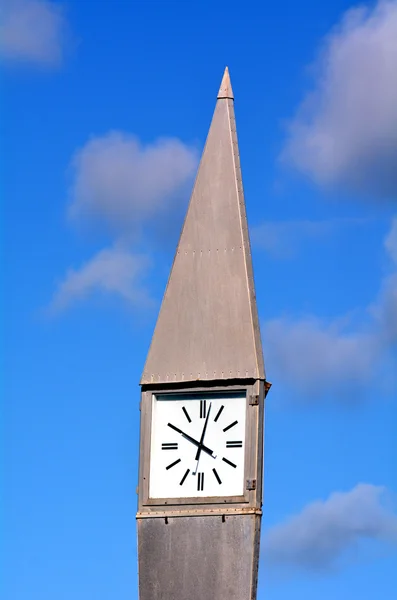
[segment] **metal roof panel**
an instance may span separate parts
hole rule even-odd
[[[173,264],[141,380],[142,384],[245,378],[264,379],[265,375],[255,295],[249,239],[241,174],[230,78],[226,69],[220,91]]]

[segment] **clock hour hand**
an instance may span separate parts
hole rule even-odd
[[[211,449],[204,445],[199,442],[189,435],[182,431],[182,430],[168,422],[168,426],[180,434],[186,439],[195,445],[195,446],[200,447],[200,444],[202,450],[214,458],[216,458],[216,456]]]

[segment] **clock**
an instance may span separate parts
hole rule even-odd
[[[152,394],[149,493],[149,499],[227,497],[242,496],[244,492],[246,425],[246,392],[227,392],[226,393]]]

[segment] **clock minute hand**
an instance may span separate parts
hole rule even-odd
[[[168,426],[174,430],[179,433],[185,438],[192,443],[197,446],[200,446],[200,442],[196,440],[175,426],[168,422]],[[216,458],[216,455],[214,455],[213,450],[202,444],[201,445],[202,450],[214,458]]]
[[[209,408],[206,419],[204,425],[199,445],[197,451],[195,459],[196,460],[198,461],[201,453],[201,451],[203,448],[203,444],[206,431],[209,417],[212,405],[212,403],[210,403]]]
[[[201,457],[201,452],[203,448],[203,443],[205,436],[206,431],[210,413],[211,409],[212,403],[210,403],[209,408],[205,422],[200,440],[200,444],[199,444],[195,458],[196,462],[196,466],[194,472],[193,470],[193,475],[197,474],[199,465],[200,455]]]

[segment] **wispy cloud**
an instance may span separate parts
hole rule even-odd
[[[50,305],[50,312],[58,313],[78,301],[98,294],[117,296],[139,309],[153,303],[143,279],[150,263],[149,254],[135,253],[131,244],[136,241],[135,233],[143,226],[148,230],[148,222],[153,221],[157,229],[152,229],[159,237],[172,228],[170,223],[175,215],[174,209],[180,199],[186,198],[198,161],[196,150],[175,138],[158,139],[151,144],[144,145],[134,135],[113,131],[101,137],[94,137],[75,153],[71,166],[72,181],[68,213],[70,220],[105,224],[110,230],[115,243],[113,247],[101,251],[81,267],[69,270],[59,285]]]
[[[393,217],[392,223],[390,231],[385,240],[385,247],[387,251],[397,266],[397,217]]]
[[[345,398],[345,394],[350,392],[353,386],[361,386],[368,382],[373,375],[374,363],[378,361],[380,350],[378,339],[373,335],[345,331],[343,322],[334,321],[329,323],[313,317],[309,317],[298,320],[284,317],[268,321],[264,324],[264,346],[270,349],[268,367],[270,373],[295,389],[296,395],[300,393],[309,398],[320,398],[331,390],[339,398]]]
[[[269,221],[263,223],[252,228],[251,233],[251,240],[255,246],[265,251],[275,258],[284,259],[295,257],[306,241],[313,241],[320,242],[327,239],[336,233],[348,227],[357,227],[367,222],[367,219],[357,218],[337,218],[326,220],[311,220]]]
[[[270,565],[291,569],[315,571],[324,571],[336,568],[351,550],[359,551],[360,543],[368,540],[397,545],[397,516],[390,507],[390,500],[388,492],[384,487],[367,484],[360,484],[347,492],[335,492],[325,501],[320,500],[307,505],[300,514],[291,517],[284,523],[277,525],[265,532],[263,546],[263,558]]]
[[[297,396],[301,395],[309,399],[321,399],[330,392],[334,398],[345,400],[353,389],[358,390],[374,378],[389,358],[393,359],[397,336],[397,265],[395,249],[397,245],[397,227],[395,218],[384,243],[392,266],[390,273],[383,278],[377,298],[368,306],[360,326],[353,326],[349,315],[327,321],[319,319],[311,315],[301,318],[289,316],[272,319],[263,324],[264,346],[271,349],[268,361],[268,371],[293,388]]]
[[[144,255],[133,254],[122,248],[114,247],[101,251],[78,269],[69,269],[65,276],[58,286],[49,307],[50,313],[57,313],[64,310],[73,304],[83,300],[93,294],[116,296],[136,307],[149,306],[153,303],[143,283],[143,280],[150,266],[150,259]]]
[[[0,9],[0,53],[4,60],[16,62],[27,63],[49,67],[54,67],[60,64],[63,57],[67,28],[67,23],[63,7],[58,3],[46,0],[2,0],[2,5]]]
[[[376,320],[380,339],[384,345],[394,345],[397,340],[397,273],[394,273],[384,278],[378,298],[370,310]]]
[[[289,136],[282,157],[321,184],[335,184],[384,197],[397,197],[397,2],[393,0],[381,0],[372,8],[360,7],[347,12],[340,23],[324,41],[315,69],[314,89],[304,100],[289,128]]]
[[[122,231],[146,220],[154,215],[160,216],[171,207],[176,199],[186,196],[196,168],[198,160],[196,149],[175,138],[158,139],[151,144],[144,145],[134,136],[121,132],[113,131],[101,137],[92,138],[76,154],[72,162],[73,176],[69,214],[73,219],[96,219]]]

